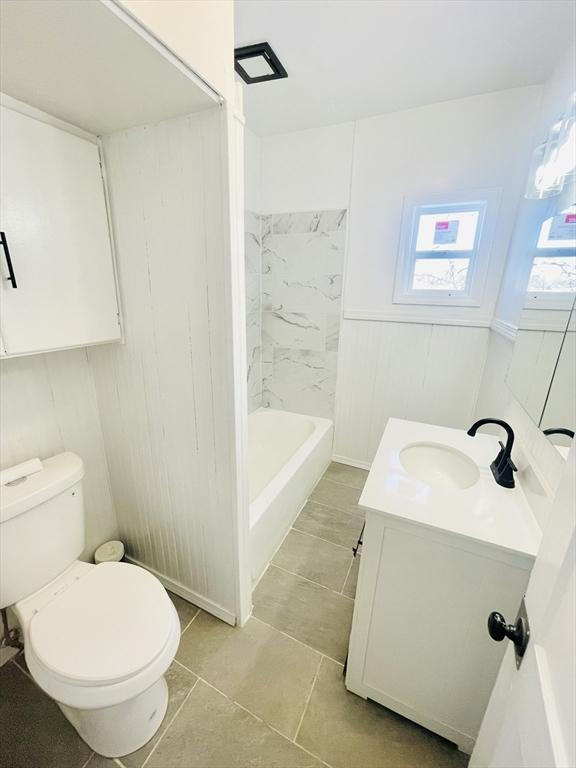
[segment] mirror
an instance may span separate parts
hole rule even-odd
[[[570,434],[576,428],[576,329],[575,308],[576,274],[576,188],[571,182],[563,194],[551,201],[544,216],[537,223],[534,246],[512,359],[507,378],[508,386],[535,423],[541,427],[563,455],[567,454],[572,441]]]
[[[576,371],[576,303],[572,310],[557,361],[557,363],[548,393],[540,423],[541,427],[562,454],[566,457],[572,441],[570,435],[556,430],[561,429],[574,433],[576,429],[576,393],[575,389]]]

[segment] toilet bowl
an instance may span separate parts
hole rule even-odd
[[[72,454],[61,454],[44,462],[44,469],[13,486],[2,486],[0,501],[0,607],[12,605],[23,631],[25,656],[30,673],[38,685],[54,700],[85,742],[97,753],[109,758],[120,757],[138,749],[154,736],[166,712],[168,692],[164,674],[174,659],[180,639],[180,623],[174,606],[163,586],[155,576],[140,567],[124,563],[109,562],[93,565],[75,559],[83,547],[83,506],[80,480],[83,475],[82,462]],[[41,536],[51,527],[52,538],[48,541]],[[58,530],[65,523],[66,530]]]
[[[139,748],[153,736],[163,719],[167,705],[167,688],[163,675],[173,660],[179,643],[180,625],[175,609],[162,585],[154,576],[139,567],[122,563],[103,563],[96,566],[78,561],[47,586],[13,606],[24,633],[25,656],[31,675],[42,689],[57,702],[67,718],[92,749],[107,757],[120,757]]]

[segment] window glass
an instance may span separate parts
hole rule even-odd
[[[444,290],[465,291],[469,266],[470,262],[469,258],[417,258],[415,262],[412,283],[412,290]]]
[[[416,252],[433,251],[472,251],[475,245],[479,214],[479,211],[442,211],[442,212],[420,215],[416,241]]]
[[[535,257],[533,263],[528,286],[528,292],[576,292],[576,256],[558,256]]]

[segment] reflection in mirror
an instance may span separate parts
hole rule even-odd
[[[545,405],[540,425],[550,439],[562,454],[566,456],[572,441],[571,435],[576,429],[576,310],[573,307],[561,348]]]
[[[576,187],[572,178],[560,195],[548,201],[546,208],[539,208],[540,221],[535,231],[534,242],[531,250],[526,292],[518,327],[512,360],[507,378],[508,385],[534,422],[544,429],[555,428],[574,429],[576,402],[575,398],[576,372],[574,320],[573,306],[576,288]],[[567,447],[570,443],[570,436],[555,433],[548,436],[555,445]]]

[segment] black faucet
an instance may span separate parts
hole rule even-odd
[[[507,441],[505,446],[500,440],[499,443],[501,449],[496,458],[491,464],[490,467],[496,483],[506,488],[514,488],[515,484],[513,473],[518,470],[511,459],[511,452],[514,441],[514,433],[509,424],[502,420],[491,418],[485,418],[477,421],[473,424],[467,432],[468,436],[475,436],[478,428],[486,424],[495,424],[502,427],[507,432]]]
[[[549,428],[542,431],[544,435],[548,436],[556,434],[560,434],[574,439],[575,435],[574,431],[567,428],[560,427],[558,428]]]

